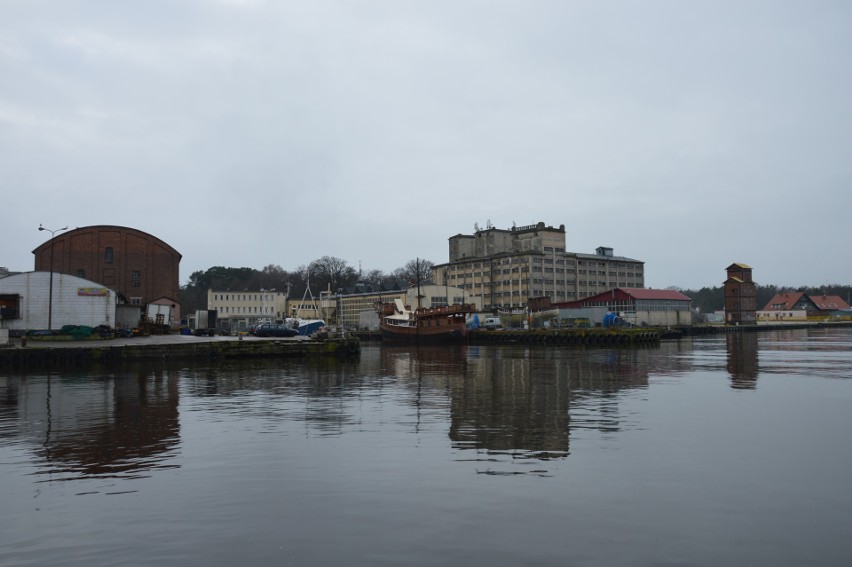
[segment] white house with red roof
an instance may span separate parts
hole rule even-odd
[[[667,326],[690,325],[692,321],[692,299],[675,290],[669,290],[638,288],[615,288],[608,291],[571,302],[557,304],[561,318],[570,318],[570,310],[586,309],[596,307],[605,307],[610,313],[615,313],[626,322],[639,326]]]
[[[811,319],[824,319],[848,316],[850,307],[848,303],[838,296],[828,295],[810,295],[803,292],[786,292],[775,295],[758,314],[758,321],[775,322],[802,322]]]

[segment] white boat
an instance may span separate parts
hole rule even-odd
[[[325,320],[320,319],[285,318],[285,325],[298,331],[300,335],[309,336],[317,331],[321,328],[326,326]]]

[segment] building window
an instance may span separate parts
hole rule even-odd
[[[140,297],[131,297],[130,300],[130,304],[136,306],[140,306],[142,303],[142,298]]]
[[[108,286],[111,286],[115,284],[114,270],[112,268],[108,268],[103,270],[101,283]]]
[[[20,296],[16,294],[4,294],[0,296],[0,320],[19,319],[20,317],[20,310],[19,306],[20,302]]]
[[[106,247],[105,249],[104,258],[104,262],[109,264],[113,263],[113,247]]]
[[[132,271],[131,274],[131,286],[134,287],[140,287],[141,285],[141,272],[139,271]]]
[[[77,277],[84,278],[86,277],[86,274],[84,269],[78,269],[77,272]]]

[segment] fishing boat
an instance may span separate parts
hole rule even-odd
[[[299,335],[306,336],[310,336],[326,326],[326,322],[319,316],[319,309],[317,300],[314,297],[310,285],[310,272],[305,281],[305,291],[301,301],[294,309],[294,316],[285,318],[285,325],[298,331]]]
[[[294,317],[294,318],[285,318],[285,325],[298,331],[299,335],[309,336],[326,326],[325,320],[319,319],[305,319]]]
[[[400,299],[395,299],[393,303],[382,304],[380,308],[380,332],[383,340],[414,343],[419,342],[457,342],[465,340],[467,336],[467,328],[466,323],[467,317],[475,311],[475,306],[468,304],[456,304],[447,306],[426,308],[418,308],[412,311],[409,307],[405,306]]]

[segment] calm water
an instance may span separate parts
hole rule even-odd
[[[476,347],[409,349],[366,346],[359,362],[249,362],[214,365],[140,366],[108,374],[74,373],[0,375],[0,565],[488,565],[851,565],[852,554],[852,328],[691,339],[638,350]]]

